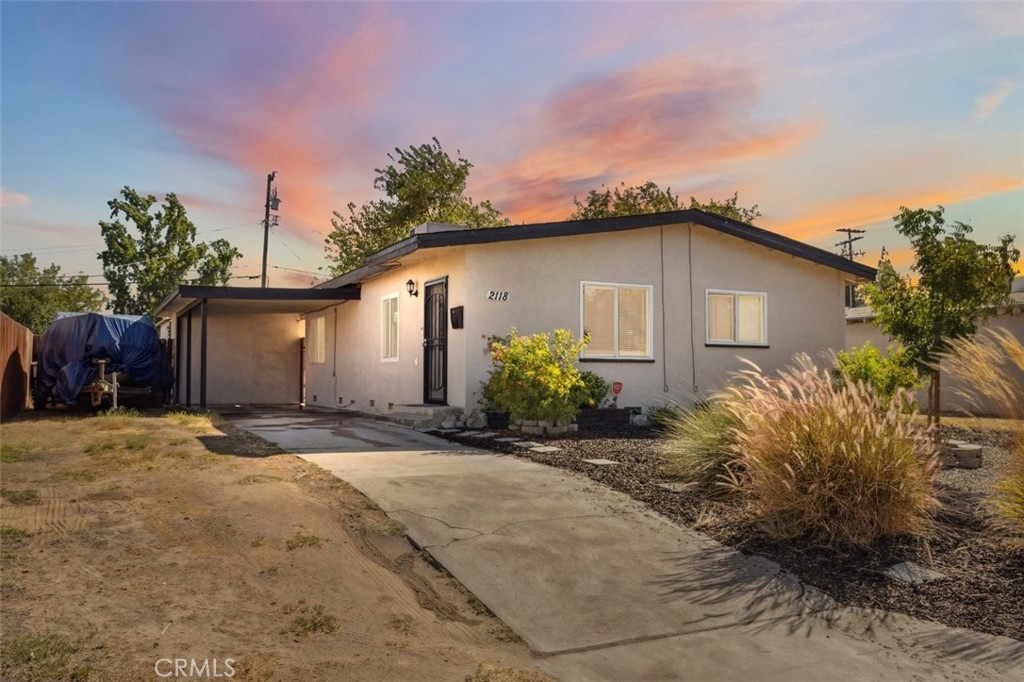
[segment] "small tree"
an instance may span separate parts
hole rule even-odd
[[[120,314],[151,314],[156,305],[178,285],[188,281],[201,285],[226,285],[230,278],[230,268],[235,258],[243,255],[225,239],[219,239],[210,243],[196,242],[196,227],[188,218],[184,207],[173,193],[168,194],[156,214],[149,213],[158,200],[152,195],[142,196],[126,185],[121,191],[121,196],[108,202],[112,220],[99,222],[106,249],[97,256],[102,261],[104,274],[109,282],[113,311]],[[133,225],[138,237],[133,236],[128,225],[121,218]],[[187,274],[194,271],[198,274],[192,277]]]
[[[591,219],[644,214],[680,210],[685,208],[701,210],[745,223],[752,223],[761,216],[757,205],[749,208],[738,205],[738,192],[734,192],[733,196],[723,201],[711,199],[704,203],[691,196],[688,206],[684,206],[670,188],[663,189],[652,180],[638,186],[628,187],[622,182],[618,187],[610,188],[604,186],[599,190],[591,190],[582,201],[574,196],[573,201],[575,208],[569,219],[574,220]]]
[[[943,206],[934,210],[902,208],[894,218],[896,231],[911,241],[916,256],[910,270],[918,276],[916,282],[909,276],[900,276],[886,256],[880,261],[876,282],[865,287],[866,298],[876,313],[875,324],[904,347],[909,357],[929,378],[929,422],[938,425],[940,406],[940,374],[938,366],[939,355],[947,349],[948,340],[969,337],[976,331],[975,318],[987,308],[1007,300],[1014,272],[1013,267],[1020,255],[1012,236],[1003,236],[996,246],[978,244],[968,237],[974,229],[967,223],[952,223],[947,231]]]
[[[30,252],[8,257],[0,255],[0,309],[13,319],[31,329],[35,334],[43,334],[59,312],[99,312],[107,299],[100,291],[89,286],[86,275],[62,276],[60,267],[54,264],[41,269],[37,265],[36,257]]]
[[[884,356],[869,340],[861,347],[846,351],[838,351],[836,359],[836,367],[833,371],[834,377],[841,386],[848,381],[869,384],[883,402],[888,403],[899,389],[912,390],[920,386],[920,378],[916,368],[904,349],[889,345]]]
[[[394,163],[375,170],[374,188],[385,193],[385,198],[371,201],[357,207],[355,203],[349,203],[347,217],[336,211],[331,222],[333,229],[326,240],[325,250],[333,262],[328,266],[333,275],[339,275],[361,266],[369,255],[408,236],[411,229],[424,222],[444,222],[475,228],[509,225],[509,220],[486,200],[478,204],[464,194],[472,163],[460,155],[454,160],[445,152],[435,136],[432,142],[403,149],[395,148],[395,155],[387,154]]]

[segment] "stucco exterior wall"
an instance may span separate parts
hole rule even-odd
[[[579,365],[623,386],[618,405],[651,407],[670,400],[687,405],[722,388],[729,373],[743,367],[739,357],[746,357],[768,370],[786,365],[797,351],[820,357],[844,344],[843,275],[836,270],[699,227],[672,226],[657,228],[475,246],[466,249],[466,279],[467,395],[471,408],[477,405],[480,384],[490,367],[482,336],[507,333],[512,326],[526,334],[566,327],[581,335],[580,284],[584,280],[653,286],[653,361],[586,361]],[[767,293],[767,348],[706,346],[705,289],[757,291]],[[487,297],[490,290],[509,291],[508,301],[490,301]]]
[[[379,412],[423,402],[423,350],[424,290],[426,282],[447,275],[449,286],[448,308],[464,306],[465,329],[452,329],[448,320],[448,404],[469,409],[479,408],[480,386],[491,366],[484,339],[517,329],[522,333],[546,332],[561,327],[581,335],[581,281],[652,286],[652,358],[644,361],[583,360],[580,366],[624,386],[617,404],[647,408],[671,401],[689,405],[723,387],[730,373],[742,368],[741,356],[770,371],[790,363],[793,353],[805,352],[819,359],[844,345],[843,273],[701,227],[674,225],[618,232],[495,243],[416,252],[402,259],[400,267],[362,282],[361,300],[344,303],[306,317],[324,316],[326,347],[324,364],[307,363],[307,404]],[[767,346],[758,348],[706,345],[706,289],[764,292],[767,296]],[[381,360],[382,298],[398,293],[400,347],[397,361]],[[410,278],[416,280],[421,296],[407,295],[405,283]],[[494,298],[489,292],[508,292]]]
[[[302,329],[297,315],[268,313],[227,313],[211,311],[208,315],[207,342],[207,404],[298,404],[300,397],[300,348]],[[201,342],[201,315],[198,308],[193,311],[190,340],[187,336],[187,328],[183,320],[180,361],[177,371],[179,403],[186,404],[187,400],[185,383],[187,348],[191,342],[191,405],[198,406],[200,402]],[[176,335],[177,325],[172,323],[171,330]]]
[[[308,321],[319,314],[325,317],[327,350],[324,364],[307,363],[307,404],[322,407],[346,407],[367,412],[387,412],[389,405],[414,405],[423,403],[423,336],[425,285],[432,280],[448,277],[448,309],[464,304],[466,294],[465,259],[462,247],[441,250],[420,252],[405,259],[401,268],[364,281],[361,286],[360,300],[345,303],[306,317]],[[466,331],[451,329],[449,316],[448,323],[448,405],[466,405],[465,376]],[[399,347],[397,360],[382,360],[382,303],[384,296],[398,293],[399,309]],[[419,289],[419,296],[411,297],[406,291],[406,281],[414,279]]]

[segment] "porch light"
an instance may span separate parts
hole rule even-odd
[[[409,279],[406,283],[406,289],[408,293],[412,298],[418,296],[417,284],[415,280]]]

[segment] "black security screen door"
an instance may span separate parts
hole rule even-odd
[[[425,309],[424,322],[424,402],[431,404],[447,404],[447,278],[426,283],[424,298]]]

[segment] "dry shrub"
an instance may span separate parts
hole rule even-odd
[[[727,464],[735,458],[736,429],[741,423],[735,411],[728,406],[726,398],[720,396],[687,412],[678,409],[666,413],[661,422],[667,435],[661,453],[664,460],[663,470],[667,473],[687,481],[707,483],[714,481],[725,473]]]
[[[982,331],[972,339],[955,339],[949,341],[948,352],[942,356],[942,370],[962,381],[964,387],[956,391],[981,413],[996,406],[1015,419],[1015,432],[1010,448],[1015,460],[1011,474],[997,485],[996,506],[1003,517],[1018,529],[1024,529],[1024,345],[1006,329]]]
[[[816,367],[807,355],[798,355],[795,365],[767,378],[757,367],[739,373],[736,381],[727,391],[728,405],[742,425],[736,431],[735,460],[728,465],[731,480],[723,484],[747,496],[754,509],[772,534],[781,538],[804,536],[832,545],[870,546],[882,537],[926,532],[938,503],[933,494],[933,478],[936,467],[935,452],[927,433],[900,409],[908,398],[898,389],[889,401],[882,402],[869,384],[859,383],[836,384],[826,370]]]

